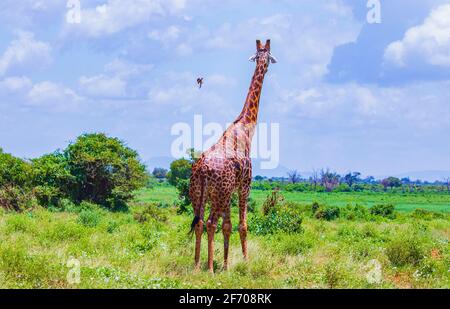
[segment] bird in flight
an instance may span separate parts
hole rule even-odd
[[[203,82],[203,77],[201,78],[197,78],[197,84],[199,85],[199,89],[202,88]]]

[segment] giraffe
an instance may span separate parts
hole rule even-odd
[[[201,154],[198,160],[193,164],[189,192],[193,207],[195,216],[191,226],[191,233],[195,233],[196,237],[195,248],[195,269],[200,270],[200,251],[201,239],[204,228],[204,213],[206,201],[211,201],[211,210],[206,225],[208,240],[208,269],[213,274],[214,235],[217,228],[218,219],[222,218],[222,230],[224,238],[224,269],[227,270],[228,266],[229,241],[232,228],[230,213],[231,195],[237,190],[239,197],[239,231],[244,259],[248,259],[247,246],[247,200],[249,195],[252,178],[252,165],[250,157],[251,142],[257,122],[259,104],[264,77],[268,70],[269,63],[277,63],[276,59],[270,53],[270,40],[266,40],[266,45],[262,45],[260,40],[256,41],[257,53],[248,60],[256,62],[256,67],[244,106],[238,117],[225,131],[217,143]]]

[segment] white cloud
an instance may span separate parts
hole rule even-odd
[[[79,86],[82,93],[88,96],[98,98],[123,98],[129,96],[133,96],[129,88],[135,88],[134,81],[142,75],[151,71],[154,65],[149,64],[137,64],[119,59],[114,59],[114,60],[106,64],[104,68],[104,74],[101,74],[93,76],[81,76],[79,79]]]
[[[144,23],[148,22],[158,17],[164,17],[170,15],[177,15],[185,8],[186,0],[138,0],[126,1],[114,0],[109,0],[105,3],[92,8],[82,9],[81,16],[82,21],[78,24],[66,24],[67,30],[75,30],[86,36],[95,38],[116,33],[128,28]]]
[[[0,81],[0,88],[3,92],[14,93],[23,91],[31,88],[32,84],[31,80],[27,77],[21,76],[23,77],[10,77],[6,78],[2,81]]]
[[[29,70],[33,68],[45,66],[51,62],[51,49],[50,45],[44,42],[36,40],[33,33],[22,31],[16,31],[17,38],[11,42],[0,58],[0,76],[4,75],[13,69],[20,68]]]
[[[86,95],[94,97],[121,97],[125,95],[126,91],[126,82],[118,77],[111,77],[103,75],[96,75],[98,76],[87,77],[83,76],[79,78],[79,83],[82,90]]]
[[[279,102],[271,106],[274,113],[279,113],[297,122],[301,119],[302,123],[309,121],[313,126],[338,129],[348,128],[352,130],[356,128],[371,128],[385,129],[389,127],[398,128],[415,128],[414,133],[438,130],[449,127],[450,121],[450,107],[446,99],[450,94],[450,81],[442,82],[413,84],[399,87],[381,87],[373,85],[361,85],[353,83],[339,85],[321,84],[311,88],[297,90],[283,91],[279,93]]]
[[[384,56],[385,60],[398,66],[406,66],[412,64],[416,64],[417,60],[432,65],[450,67],[450,4],[446,4],[438,7],[431,12],[430,16],[426,18],[423,24],[413,27],[407,30],[402,40],[396,41],[392,43],[386,48]]]
[[[72,110],[79,104],[83,101],[83,98],[79,96],[71,89],[59,84],[47,81],[46,81],[35,84],[30,90],[27,95],[28,100],[27,105],[31,106],[40,107],[48,107],[57,110]]]

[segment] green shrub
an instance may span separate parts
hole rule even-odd
[[[0,208],[8,210],[21,211],[33,209],[38,206],[36,198],[33,192],[26,188],[15,186],[10,185],[6,185],[0,188]]]
[[[140,223],[145,223],[155,219],[156,222],[160,222],[164,223],[167,222],[168,218],[167,215],[167,211],[161,208],[160,208],[158,203],[147,203],[141,207],[143,208],[134,214],[133,216],[136,221]]]
[[[276,209],[279,204],[284,201],[284,197],[283,197],[278,189],[275,189],[267,196],[265,201],[263,205],[263,215],[268,215],[272,210]]]
[[[352,205],[351,206],[350,204],[345,207],[341,209],[341,217],[342,217],[348,220],[363,220],[368,218],[369,214],[369,213],[368,209],[364,206],[358,204]]]
[[[87,210],[82,210],[79,214],[78,219],[78,223],[79,223],[84,226],[89,227],[95,227],[98,225],[101,220],[101,215],[99,211],[90,209],[85,209]]]
[[[340,211],[339,207],[333,206],[328,206],[322,205],[314,212],[314,216],[316,219],[323,220],[331,221],[337,219],[340,215]]]
[[[399,237],[390,241],[386,247],[386,254],[391,263],[395,266],[418,265],[424,256],[424,250],[420,242],[417,238],[409,236],[405,236],[403,237]]]
[[[191,202],[189,194],[190,184],[190,180],[188,179],[178,179],[177,181],[176,188],[178,192],[178,197],[179,199],[177,203],[178,208],[177,211],[178,214],[187,213],[189,214],[193,212],[191,204]]]
[[[279,206],[275,208],[272,208],[266,215],[262,214],[263,215],[256,214],[250,219],[249,226],[250,231],[257,235],[262,235],[273,234],[278,232],[291,233],[298,233],[303,231],[302,226],[301,228],[302,218],[301,213],[297,210],[284,206]]]
[[[370,212],[372,215],[379,216],[391,219],[394,219],[395,217],[395,211],[394,213],[395,207],[391,204],[379,204],[370,208]]]
[[[445,218],[444,214],[436,212],[431,211],[429,210],[423,209],[417,208],[419,209],[415,209],[411,214],[411,216],[417,219],[431,220],[434,219],[441,219]]]

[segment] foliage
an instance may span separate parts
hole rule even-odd
[[[379,204],[370,208],[370,213],[373,215],[379,216],[391,219],[395,218],[395,211],[394,213],[395,207],[391,204]]]
[[[80,212],[78,216],[78,223],[79,223],[84,226],[89,227],[96,227],[99,223],[101,219],[101,215],[99,211],[98,210],[90,209],[85,209]]]
[[[30,177],[31,173],[31,165],[23,160],[15,157],[10,154],[4,153],[0,147],[0,187],[7,186],[15,186],[19,187],[26,188],[30,187],[31,183]]]
[[[392,188],[396,187],[400,187],[402,184],[401,180],[395,177],[389,177],[387,178],[382,180],[381,183],[386,190],[388,187]]]
[[[152,174],[155,178],[160,179],[166,178],[167,174],[168,171],[166,169],[158,167],[155,167],[152,173]]]
[[[348,220],[365,220],[368,218],[369,214],[368,208],[364,206],[357,204],[353,205],[349,204],[342,208],[340,212],[342,217]]]
[[[33,208],[37,206],[37,202],[35,196],[32,191],[16,186],[9,185],[5,185],[0,187],[0,209],[2,208],[7,210],[22,211]]]
[[[278,191],[273,191],[267,198],[265,203],[264,203],[262,215],[256,214],[250,219],[249,230],[257,235],[262,235],[273,234],[278,232],[291,233],[297,233],[302,231],[301,222],[302,224],[302,218],[301,213],[299,210],[292,207],[287,202],[286,204],[282,203],[283,199]]]
[[[340,214],[340,208],[335,206],[331,206],[321,205],[314,211],[313,210],[314,217],[317,219],[321,219],[329,221],[335,220],[335,219],[339,218]],[[314,209],[316,205],[317,204],[313,205],[313,209]]]
[[[177,185],[180,180],[186,180],[190,178],[192,167],[192,162],[186,159],[180,159],[173,161],[170,166],[170,170],[167,174],[167,178],[170,184],[174,186],[178,186]]]
[[[179,199],[177,205],[178,203],[178,208],[177,212],[181,214],[182,213],[191,213],[192,211],[190,196],[189,197],[190,180],[188,179],[179,179],[177,183],[176,188],[178,192],[178,197]]]
[[[36,195],[40,204],[44,206],[54,206],[58,205],[60,199],[68,197],[75,183],[75,177],[70,172],[65,158],[63,154],[59,152],[55,152],[55,153],[42,156],[42,157],[32,160],[33,168],[33,184],[35,188]]]
[[[284,201],[284,197],[281,195],[279,190],[273,190],[267,197],[263,205],[263,215],[265,216],[267,215],[274,209],[283,201]]]
[[[110,138],[103,134],[86,134],[79,137],[76,142],[69,145],[64,151],[68,169],[75,180],[74,186],[70,189],[70,195],[76,202],[89,201],[111,208],[120,208],[133,197],[132,192],[137,189],[145,185],[147,176],[145,171],[145,167],[139,160],[137,152],[125,146],[124,143],[116,138]]]
[[[401,236],[394,239],[387,245],[386,250],[386,254],[390,261],[394,266],[417,265],[423,259],[424,253],[423,248],[420,242],[416,237],[406,236]]]
[[[157,222],[166,223],[168,219],[167,214],[167,212],[162,208],[161,207],[161,203],[157,203],[155,202],[153,203],[146,203],[142,205],[140,205],[140,207],[139,211],[135,212],[133,216],[136,221],[140,223],[145,223],[154,220]]]

